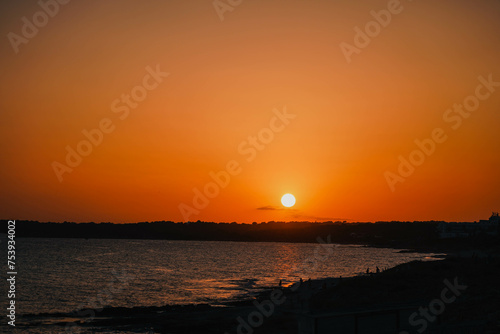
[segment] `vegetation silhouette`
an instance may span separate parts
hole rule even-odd
[[[107,222],[99,223],[90,222],[86,223],[65,222],[61,223],[17,220],[16,225],[16,237],[61,238],[140,239],[217,241],[276,242],[288,242],[313,243],[318,242],[318,238],[331,243],[368,245],[384,247],[420,249],[424,250],[429,248],[462,249],[468,247],[488,246],[498,241],[498,237],[478,234],[468,238],[440,239],[438,229],[439,221],[427,221],[401,222],[397,221],[368,223],[326,222],[266,222],[249,224],[204,222],[200,221],[187,223],[167,221],[143,222],[128,224],[116,224]],[[1,224],[6,232],[7,220],[2,220]]]

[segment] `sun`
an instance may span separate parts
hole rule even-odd
[[[290,207],[294,206],[296,201],[295,197],[291,194],[287,193],[288,194],[283,195],[281,199],[281,203],[286,207]]]

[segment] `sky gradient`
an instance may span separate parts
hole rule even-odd
[[[38,3],[1,2],[0,7],[2,43],[0,54],[1,218],[49,221],[95,221],[128,222],[184,219],[179,206],[183,204],[196,210],[188,220],[255,222],[274,220],[346,220],[350,221],[413,220],[473,221],[487,218],[491,211],[500,211],[500,87],[480,88],[480,92],[489,94],[456,128],[446,111],[475,93],[483,77],[500,83],[500,3],[496,1],[400,1],[399,10],[365,45],[347,59],[341,47],[343,42],[356,47],[356,26],[364,31],[366,24],[375,19],[371,11],[387,10],[389,1],[343,1],[311,0],[243,1],[220,15],[211,1],[92,1],[62,3],[30,39],[23,36],[23,16],[33,23],[33,16],[42,9]],[[410,175],[391,187],[387,181],[387,172],[397,174],[401,156],[407,159],[418,147],[414,141],[431,138],[434,129],[442,129],[446,138]],[[196,208],[193,199],[212,179],[210,173],[225,170],[232,161],[238,164],[228,183],[202,208]],[[76,167],[67,166],[67,147],[74,149],[86,138],[82,131],[100,128],[103,121],[107,130]],[[298,201],[292,209],[285,209],[279,201],[284,193],[293,193]],[[59,176],[53,162],[69,167],[72,171]],[[260,138],[266,140],[249,153],[252,137]],[[16,46],[10,33],[27,39]],[[124,102],[129,95],[141,96],[141,101]],[[292,117],[281,120],[285,111]]]

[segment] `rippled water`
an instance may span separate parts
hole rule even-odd
[[[285,285],[297,281],[300,277],[307,279],[356,275],[366,271],[367,266],[371,269],[389,267],[416,259],[429,259],[432,254],[400,253],[396,250],[343,245],[272,243],[136,240],[38,239],[17,238],[18,269],[16,302],[18,314],[68,312],[93,302],[98,298],[106,301],[108,306],[159,306],[167,304],[192,303],[209,303],[213,304],[248,296],[265,287],[276,286],[281,279]],[[1,290],[5,291],[5,278]]]

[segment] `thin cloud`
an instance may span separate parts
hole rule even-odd
[[[278,211],[287,210],[289,214],[288,216],[296,220],[315,221],[348,221],[352,219],[333,217],[323,217],[311,215],[303,214],[301,214],[299,210],[295,209],[288,208],[284,208],[279,206],[266,205],[268,206],[264,206],[256,208],[256,210],[273,211]]]
[[[348,221],[352,219],[341,218],[335,217],[322,217],[311,215],[299,214],[295,214],[290,216],[292,217],[292,218],[300,220],[315,221]]]
[[[268,205],[269,206],[265,206],[257,208],[257,210],[283,210],[282,208],[274,206]]]

